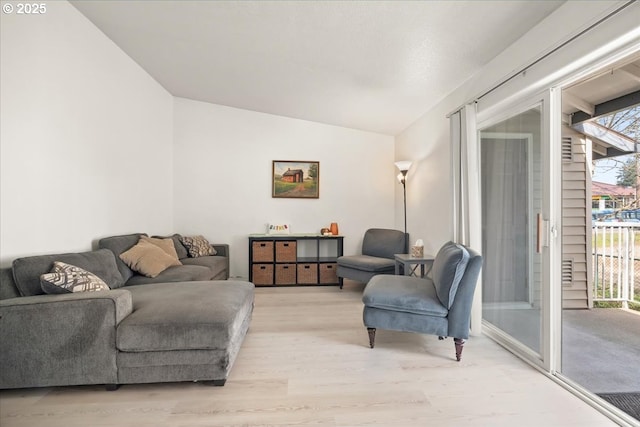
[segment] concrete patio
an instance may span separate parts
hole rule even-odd
[[[594,393],[623,393],[640,392],[640,312],[613,308],[596,308],[587,310],[563,310],[562,349],[562,374]]]
[[[562,313],[562,360],[560,374],[594,394],[598,395],[615,406],[640,420],[640,405],[637,400],[640,393],[640,312],[615,308],[596,308],[592,309],[565,309]],[[499,324],[501,329],[535,351],[540,351],[540,311],[534,308],[522,309],[484,309],[483,317],[495,325]]]

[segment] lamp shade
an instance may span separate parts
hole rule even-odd
[[[412,162],[410,161],[405,161],[407,160],[403,161],[399,161],[395,162],[396,167],[402,172],[405,172],[409,170],[412,164]]]

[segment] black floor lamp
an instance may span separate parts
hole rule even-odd
[[[400,172],[397,177],[399,181],[403,186],[404,206],[404,222],[405,244],[407,253],[408,253],[409,243],[409,237],[407,233],[407,220],[406,197],[406,178],[408,171],[412,165],[412,161],[398,161],[394,163]]]

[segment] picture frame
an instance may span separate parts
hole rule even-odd
[[[272,160],[272,198],[294,198],[319,199],[319,161],[301,161],[279,160]]]

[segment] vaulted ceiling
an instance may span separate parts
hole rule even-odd
[[[70,2],[173,95],[222,105],[393,135],[398,134],[502,51],[561,5],[563,1],[204,1],[89,1]]]

